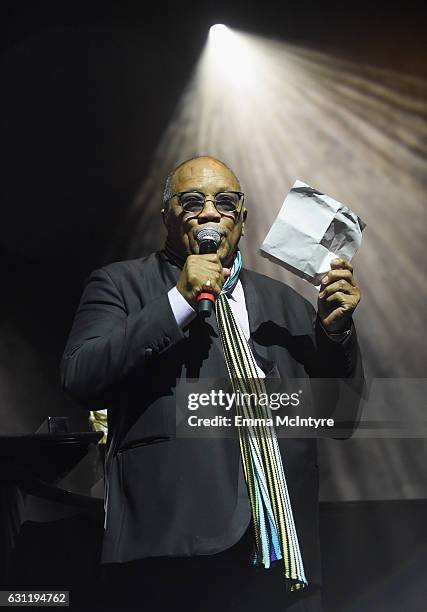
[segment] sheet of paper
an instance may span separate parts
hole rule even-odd
[[[355,213],[341,203],[302,182],[297,180],[287,196],[278,215],[260,248],[260,254],[275,262],[316,286],[320,285],[320,280],[330,269],[330,262],[337,257],[342,257],[350,261],[360,246],[362,238],[362,232],[366,225]]]

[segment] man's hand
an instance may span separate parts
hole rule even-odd
[[[193,308],[197,305],[197,296],[204,287],[219,295],[226,278],[230,275],[230,270],[223,267],[221,262],[217,254],[206,254],[202,255],[189,255],[184,266],[176,286],[178,290]]]
[[[345,330],[348,325],[354,311],[360,300],[361,294],[360,290],[353,276],[353,267],[347,260],[341,259],[334,259],[331,263],[331,271],[324,276],[321,281],[321,289],[318,298],[318,313],[323,327],[329,332],[334,333],[338,333]]]

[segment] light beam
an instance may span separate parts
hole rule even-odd
[[[258,255],[258,250],[287,193],[297,177],[351,207],[367,224],[363,244],[354,267],[362,290],[363,299],[355,315],[366,371],[371,377],[425,377],[425,343],[427,287],[421,262],[425,260],[427,127],[426,82],[416,77],[344,60],[328,54],[238,32],[220,24],[213,27],[191,83],[187,87],[155,155],[151,169],[134,202],[122,243],[109,253],[108,260],[137,257],[162,247],[164,238],[160,217],[163,183],[168,173],[180,162],[195,155],[212,155],[229,164],[241,181],[249,214],[241,244],[245,266],[283,280],[315,303],[317,295],[313,287]],[[377,498],[390,496],[391,489],[397,497],[420,486],[425,458],[414,443],[411,458],[403,440],[373,440],[369,448],[360,440],[347,441],[346,445],[330,443],[324,449],[323,463],[328,467],[329,481],[323,488],[324,499],[367,499],[373,490]],[[379,466],[375,478],[369,479],[373,465]]]

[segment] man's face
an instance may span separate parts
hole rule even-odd
[[[219,162],[208,157],[204,157],[187,162],[176,171],[172,181],[172,194],[187,191],[198,191],[207,195],[207,199],[201,212],[196,216],[184,212],[176,196],[170,200],[163,217],[168,233],[167,241],[177,254],[185,258],[190,254],[199,254],[199,247],[195,235],[202,227],[220,227],[223,231],[223,236],[217,253],[224,265],[228,265],[240,239],[244,220],[246,216],[246,208],[242,210],[237,221],[235,221],[237,215],[221,215],[216,209],[213,200],[216,194],[222,191],[240,191],[240,185],[233,173]]]

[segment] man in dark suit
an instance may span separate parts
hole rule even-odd
[[[108,426],[104,538],[102,556],[106,577],[107,601],[153,611],[186,604],[187,610],[254,610],[265,604],[272,610],[321,610],[319,592],[321,582],[318,533],[318,476],[315,438],[286,438],[278,440],[309,587],[287,594],[279,561],[268,570],[250,563],[253,540],[253,523],[237,438],[190,439],[177,436],[175,419],[177,381],[229,377],[214,315],[205,321],[197,315],[197,297],[204,286],[218,295],[230,273],[247,215],[238,179],[224,163],[206,156],[185,161],[167,179],[162,213],[167,232],[166,248],[143,258],[112,263],[92,272],[85,287],[61,362],[62,387],[68,394],[87,409],[108,408]],[[255,357],[258,374],[267,380],[315,377],[351,379],[358,390],[364,380],[352,314],[361,295],[348,261],[336,260],[322,282],[317,314],[310,303],[285,284],[243,268],[228,301]],[[222,237],[217,254],[200,255],[195,232],[206,226],[219,228]],[[357,402],[348,405],[345,421],[356,420]]]

